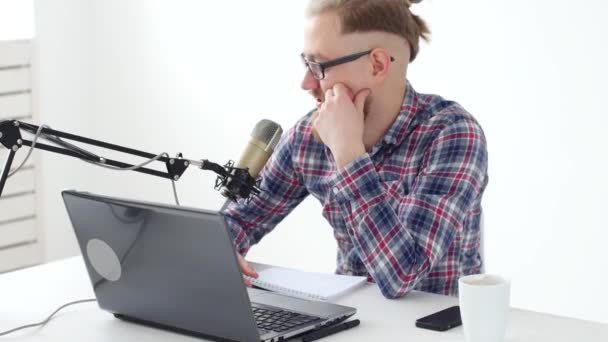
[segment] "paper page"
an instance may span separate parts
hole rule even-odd
[[[278,267],[273,267],[259,272],[259,279],[250,279],[254,285],[281,293],[310,299],[325,300],[332,299],[349,291],[366,282],[367,277],[360,277],[330,274],[307,272]]]

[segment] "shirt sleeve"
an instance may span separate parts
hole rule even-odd
[[[296,128],[292,128],[282,137],[269,161],[260,173],[261,181],[260,187],[262,191],[259,197],[254,196],[248,204],[245,200],[240,200],[236,203],[231,203],[226,209],[224,214],[231,233],[236,250],[242,255],[246,254],[251,246],[257,243],[290,213],[307,196],[308,192],[301,179],[294,170],[292,151]]]
[[[333,191],[336,195],[339,205],[347,220],[347,231],[361,260],[385,297],[390,298],[401,297],[414,288],[418,282],[426,276],[437,261],[445,255],[457,232],[461,230],[467,211],[482,193],[487,181],[487,152],[485,139],[479,125],[472,120],[461,119],[444,127],[431,144],[425,153],[422,167],[409,192],[398,202],[388,200],[387,187],[381,180],[368,154],[361,156],[336,174]]]

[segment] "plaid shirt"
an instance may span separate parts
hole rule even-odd
[[[481,199],[488,180],[486,141],[481,127],[471,115],[456,103],[437,96],[416,93],[408,82],[401,111],[381,142],[338,172],[329,148],[312,138],[311,112],[300,120],[283,136],[271,158],[261,173],[263,195],[247,204],[243,201],[229,206],[225,213],[237,250],[243,255],[310,194],[321,202],[323,215],[331,225],[338,245],[336,274],[363,275],[378,285],[383,295],[388,298],[399,298],[412,289],[456,296],[459,276],[480,272],[482,264],[479,252],[480,236]]]

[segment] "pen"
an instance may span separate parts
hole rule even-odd
[[[355,327],[360,324],[359,318],[354,320],[345,322],[337,325],[333,325],[326,328],[321,328],[320,330],[316,330],[306,335],[302,338],[302,342],[311,342],[336,333]]]

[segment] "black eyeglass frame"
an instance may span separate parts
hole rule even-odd
[[[328,68],[339,65],[354,61],[358,59],[371,53],[375,49],[371,49],[366,51],[352,54],[338,58],[325,62],[314,62],[307,60],[303,53],[301,55],[302,61],[311,73],[316,80],[323,80],[325,77],[325,70]],[[317,68],[318,72],[320,73],[320,77],[317,76],[313,68]],[[396,60],[391,56],[390,59],[392,63]]]

